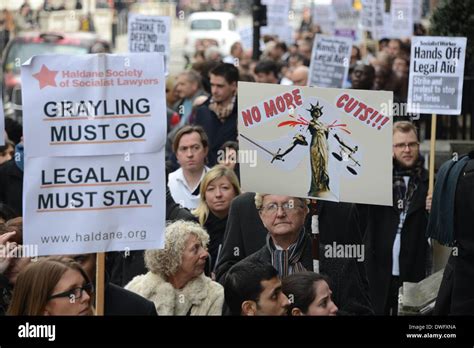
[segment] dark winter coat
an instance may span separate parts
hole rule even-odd
[[[10,304],[12,295],[13,288],[9,282],[8,278],[6,277],[2,274],[0,274],[0,316],[4,316],[6,313]]]
[[[263,225],[254,202],[255,193],[251,192],[246,192],[233,199],[229,212],[223,243],[218,263],[216,269],[216,279],[223,285],[225,275],[232,266],[244,258],[258,251],[261,247],[265,245],[267,231]]]
[[[442,283],[439,291],[435,309],[435,314],[442,315],[474,315],[474,215],[474,151],[469,154],[470,159],[464,168],[458,180],[456,189],[454,213],[454,233],[456,241],[455,249],[449,260],[444,272]]]
[[[230,141],[237,141],[237,101],[235,102],[233,110],[224,123],[219,120],[214,112],[209,109],[209,104],[210,98],[204,104],[197,109],[194,124],[203,127],[209,139],[208,166],[211,167],[217,163],[218,151],[225,142]]]
[[[124,289],[112,283],[107,283],[105,289],[104,315],[109,316],[125,315],[130,316],[156,316],[157,312],[154,303],[130,291]]]
[[[227,217],[220,219],[210,212],[204,226],[209,235],[210,239],[208,247],[208,251],[210,256],[210,264],[211,270],[214,270],[217,258],[219,253],[219,249],[223,243],[223,239],[227,222]]]
[[[0,202],[4,203],[14,210],[17,216],[22,216],[22,203],[23,181],[23,173],[16,164],[14,158],[5,163],[0,166]]]
[[[378,206],[372,205],[367,207],[367,226],[364,236],[365,251],[367,260],[366,264],[372,302],[376,315],[383,315],[392,277],[392,251],[399,221],[399,212],[394,201],[394,206]],[[424,169],[408,210],[405,222],[401,232],[401,236],[399,260],[400,282],[419,282],[427,276],[427,263],[429,246],[425,233],[428,221],[428,213],[426,209],[426,199],[428,188],[428,172]]]

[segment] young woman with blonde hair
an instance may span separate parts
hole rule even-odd
[[[216,165],[206,173],[201,183],[200,190],[200,201],[198,207],[192,212],[198,219],[200,224],[206,229],[210,236],[209,249],[211,270],[214,270],[218,257],[220,246],[222,244],[231,202],[235,197],[241,193],[240,186],[236,174],[232,169],[222,165]]]

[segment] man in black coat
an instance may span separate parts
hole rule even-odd
[[[372,302],[376,315],[398,315],[398,297],[399,287],[405,282],[418,282],[424,279],[428,274],[429,246],[425,233],[428,220],[427,203],[428,181],[428,173],[424,167],[422,159],[419,155],[419,146],[416,129],[411,122],[403,121],[394,123],[393,134],[393,154],[394,158],[393,179],[393,206],[368,206],[366,220],[367,228],[364,235],[364,240],[367,257],[367,272]]]
[[[319,222],[320,240],[319,249],[321,273],[327,274],[331,279],[331,288],[334,294],[334,300],[340,309],[340,313],[355,314],[373,314],[368,293],[368,285],[363,263],[349,257],[325,257],[327,246],[332,246],[334,242],[339,245],[362,245],[360,234],[356,208],[350,204],[318,201],[316,208]],[[266,240],[268,232],[263,224],[256,206],[254,193],[244,193],[233,200],[230,210],[220,258],[216,270],[216,278],[220,283],[224,283],[227,271],[235,264],[247,257],[265,262],[271,262],[270,254],[266,249]],[[313,271],[313,264],[311,243],[305,243],[303,249],[300,262],[305,269]]]
[[[237,141],[237,83],[239,79],[239,71],[233,64],[224,63],[219,65],[210,71],[211,96],[202,106],[197,109],[196,115],[193,124],[202,126],[206,133],[209,139],[208,166],[213,167],[217,162],[218,151],[226,141]]]
[[[238,196],[232,201],[228,216],[228,219],[223,239],[223,242],[218,262],[216,268],[216,279],[223,285],[225,275],[232,266],[247,256],[252,254],[260,249],[265,243],[267,232],[258,214],[254,201],[255,193],[251,192],[247,192]]]
[[[459,174],[455,174],[452,181],[448,179],[442,183],[445,188],[452,187],[454,194],[454,200],[450,200],[446,191],[437,196],[438,184],[435,188],[433,199],[433,209],[429,227],[438,227],[443,228],[439,232],[446,235],[446,230],[450,230],[453,235],[449,237],[453,240],[454,248],[446,266],[436,302],[434,315],[474,315],[474,215],[474,151],[470,151],[468,157],[458,163],[462,168]],[[445,228],[442,222],[451,224],[453,228]],[[451,205],[451,209],[441,206],[444,203]],[[435,209],[440,203],[440,210]],[[443,210],[442,216],[437,214]],[[453,167],[451,173],[456,165],[451,163]],[[436,226],[432,226],[432,219]],[[427,233],[432,234],[429,228]],[[439,219],[444,220],[439,224]],[[443,202],[437,202],[438,198]]]
[[[107,282],[104,291],[104,316],[111,316],[123,315],[132,316],[157,316],[157,312],[154,303],[137,294],[122,288],[112,283]]]
[[[17,216],[22,216],[22,203],[23,181],[23,144],[17,144],[15,151],[15,157],[1,165],[0,166],[0,202],[1,202],[12,208]]]

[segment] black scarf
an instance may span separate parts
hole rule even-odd
[[[394,206],[400,213],[403,211],[407,212],[415,191],[416,191],[420,181],[423,169],[424,159],[421,155],[416,162],[413,167],[407,168],[401,167],[396,160],[394,160],[393,167],[393,192]],[[409,178],[408,188],[406,185],[404,179],[407,175],[410,179]]]
[[[223,123],[225,122],[228,117],[232,114],[236,101],[236,96],[235,94],[232,98],[231,102],[224,106],[214,101],[215,100],[211,97],[209,105],[209,109],[214,112],[219,120]]]
[[[7,311],[11,301],[13,288],[10,284],[8,279],[4,275],[0,274],[0,316],[4,316],[5,315]]]
[[[209,212],[209,215],[204,225],[210,237],[210,240],[208,248],[209,253],[211,257],[211,270],[214,270],[217,260],[218,255],[219,247],[223,242],[223,237],[225,232],[227,221],[228,216],[222,219],[218,218],[211,212]]]

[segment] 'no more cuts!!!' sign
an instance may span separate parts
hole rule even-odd
[[[392,117],[393,93],[384,91],[371,91],[328,88],[287,86],[268,84],[239,82],[238,99],[238,114],[239,146],[242,151],[253,151],[256,155],[256,167],[244,162],[240,164],[242,188],[246,191],[259,192],[336,201],[383,205],[393,204],[391,187]]]
[[[127,55],[48,56],[36,56],[22,67],[25,147],[24,211],[25,223],[25,243],[38,244],[40,255],[156,248],[163,246],[164,213],[164,151],[166,132],[163,56],[159,54],[131,54]]]

